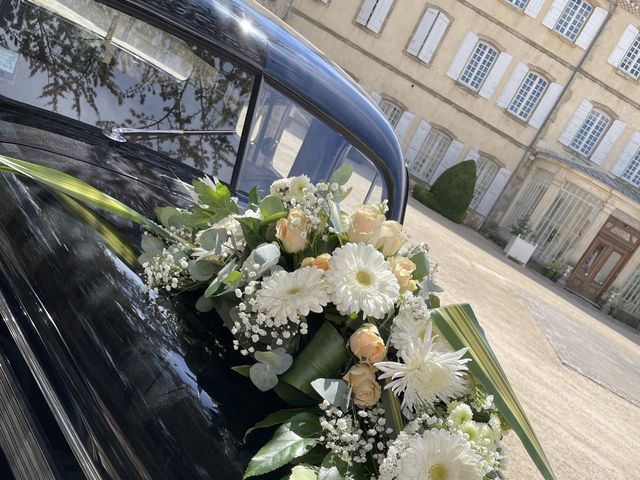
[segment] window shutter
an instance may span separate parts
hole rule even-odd
[[[445,14],[440,14],[436,19],[432,29],[431,29],[425,43],[418,56],[423,62],[428,63],[430,62],[450,22],[449,18]]]
[[[409,127],[415,118],[415,114],[408,111],[404,111],[402,115],[397,124],[395,130],[397,136],[400,144],[402,144],[404,136]]]
[[[600,143],[590,158],[592,162],[601,165],[623,131],[626,126],[626,123],[619,120],[615,120],[602,139]]]
[[[374,90],[372,90],[369,94],[371,98],[376,105],[378,107],[382,99],[381,95],[376,91]]]
[[[362,25],[366,25],[372,13],[375,6],[376,6],[377,0],[365,0],[356,18],[356,22]]]
[[[573,115],[568,122],[559,138],[560,143],[566,146],[570,145],[578,130],[586,119],[589,113],[593,108],[593,104],[584,98],[576,109]]]
[[[530,0],[524,10],[524,13],[529,16],[535,18],[537,17],[545,1],[546,0]]]
[[[457,162],[464,145],[463,143],[457,140],[453,140],[443,157],[440,163],[436,169],[430,180],[430,183],[433,184],[440,175],[446,170],[452,166]]]
[[[465,36],[447,72],[447,76],[457,81],[466,63],[478,41],[478,36],[469,30]]]
[[[519,62],[516,66],[507,84],[501,93],[496,104],[502,108],[507,108],[517,92],[529,70],[528,66],[522,62]]]
[[[438,15],[438,11],[433,8],[429,8],[423,16],[407,48],[407,52],[417,56],[424,43],[428,33],[429,33]]]
[[[476,163],[480,156],[479,152],[475,149],[471,148],[467,153],[464,160],[466,161],[469,160],[474,160]]]
[[[563,86],[557,83],[553,82],[548,87],[534,112],[529,119],[529,123],[533,128],[539,129],[547,118],[562,91]]]
[[[597,34],[601,26],[605,20],[608,14],[607,10],[600,7],[596,7],[587,22],[582,31],[575,41],[575,44],[583,49],[587,49]]]
[[[407,164],[410,165],[414,162],[418,152],[428,136],[431,129],[431,125],[427,122],[423,120],[419,124],[415,133],[413,136],[405,154],[405,159]]]
[[[378,1],[373,11],[373,13],[368,23],[367,22],[367,27],[375,33],[379,33],[393,3],[393,0],[378,0]]]
[[[545,17],[543,20],[543,25],[553,30],[557,22],[564,9],[568,3],[569,0],[554,0]]]
[[[626,53],[639,33],[639,30],[633,25],[629,24],[623,33],[618,42],[609,56],[607,61],[615,67],[619,66]]]
[[[475,209],[480,215],[487,216],[495,204],[505,187],[512,173],[509,169],[501,168],[497,173],[490,185]]]
[[[509,54],[505,52],[501,52],[485,80],[479,92],[479,95],[487,99],[491,98],[507,68],[513,57]]]
[[[621,176],[625,170],[632,159],[640,148],[640,132],[636,131],[633,134],[622,152],[618,158],[616,162],[610,170],[612,174],[617,176]]]

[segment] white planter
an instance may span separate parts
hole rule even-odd
[[[536,249],[538,245],[532,244],[518,236],[513,235],[504,249],[505,255],[517,261],[523,265],[527,263]]]

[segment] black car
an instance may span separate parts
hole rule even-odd
[[[389,199],[389,218],[403,219],[408,182],[398,142],[382,114],[344,73],[288,28],[239,2],[228,0],[166,0],[114,1],[76,0],[0,0],[0,154],[52,167],[74,175],[150,217],[157,205],[187,206],[190,200],[182,184],[206,174],[229,184],[242,203],[253,184],[264,190],[277,178],[303,174],[320,181],[345,162],[354,168],[352,203]],[[243,433],[278,402],[276,397],[256,396],[251,383],[228,368],[237,363],[228,333],[215,322],[179,303],[145,291],[135,263],[118,251],[140,243],[139,227],[64,199],[24,178],[0,173],[0,458],[0,479],[238,479],[260,441],[260,432],[243,442]]]

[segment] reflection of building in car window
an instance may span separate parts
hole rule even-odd
[[[191,45],[157,28],[91,0],[33,0],[28,2],[8,1],[0,42],[0,48],[17,56],[11,81],[0,75],[0,95],[5,97],[64,115],[101,129],[109,127],[126,127],[157,130],[233,130],[235,135],[202,134],[198,135],[131,135],[127,139],[217,176],[224,181],[230,181],[236,160],[242,129],[254,78],[229,61],[195,45]]]
[[[354,168],[352,181],[354,189],[348,200],[362,203],[367,199],[378,202],[386,192],[386,186],[378,170],[372,162],[335,131],[313,115],[268,85],[263,85],[258,99],[247,152],[239,173],[237,188],[241,191],[248,192],[255,184],[263,188],[263,194],[273,181],[284,177],[306,174],[315,182],[329,178],[331,172],[346,162]]]

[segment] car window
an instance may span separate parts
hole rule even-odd
[[[350,204],[379,201],[387,197],[387,186],[376,165],[350,143],[345,138],[300,105],[268,84],[263,84],[257,102],[246,154],[240,169],[237,186],[240,191],[247,192],[255,185],[259,186],[262,193],[266,193],[271,182],[284,177],[306,174],[315,182],[329,178],[332,172],[344,164],[352,165],[354,172],[350,185],[354,189],[345,203]]]
[[[192,45],[149,24],[91,0],[13,0],[5,3],[0,11],[0,96],[28,104],[69,117],[108,131],[113,127],[123,127],[156,130],[227,130],[227,135],[218,133],[174,135],[156,133],[125,136],[128,141],[135,142],[218,177],[227,182],[231,180],[254,78],[233,62],[199,46]]]

